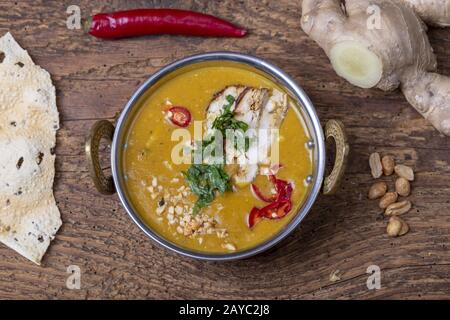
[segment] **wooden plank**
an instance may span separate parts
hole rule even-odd
[[[300,29],[300,1],[209,1],[205,0],[171,1],[77,1],[84,17],[96,12],[141,7],[168,7],[192,9],[217,15],[249,27],[250,35],[246,40],[169,37],[152,37],[109,42],[92,38],[77,30],[68,30],[65,25],[66,9],[71,1],[40,1],[0,1],[0,34],[10,30],[20,44],[28,50],[36,62],[51,72],[56,86],[62,125],[57,137],[55,194],[64,222],[41,267],[35,266],[4,246],[0,246],[0,298],[180,298],[308,298],[448,298],[450,265],[449,236],[450,232],[450,166],[449,162],[450,140],[440,135],[408,105],[399,92],[387,93],[376,90],[357,89],[335,75],[322,51]],[[167,63],[187,55],[214,50],[229,50],[257,55],[279,65],[304,87],[315,104],[322,121],[335,118],[342,120],[347,127],[352,150],[349,165],[342,188],[336,196],[319,198],[312,211],[299,228],[276,248],[252,259],[228,263],[209,263],[182,258],[154,245],[128,218],[116,196],[100,196],[94,189],[86,169],[83,147],[84,139],[91,125],[98,119],[113,119],[134,91],[148,76]],[[414,209],[406,218],[412,229],[407,236],[397,239],[388,239],[384,232],[386,221],[381,216],[376,202],[366,201],[366,193],[372,181],[367,162],[368,155],[375,151],[392,154],[417,170],[417,180],[412,184]],[[450,74],[450,31],[442,29],[431,29],[429,33],[443,74]],[[372,264],[379,265],[382,271],[382,290],[368,290],[366,268]],[[68,265],[78,265],[82,270],[81,290],[66,289],[67,269]],[[328,278],[338,268],[342,273],[341,280],[332,284]]]

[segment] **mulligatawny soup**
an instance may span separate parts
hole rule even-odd
[[[211,65],[184,72],[165,82],[146,99],[129,128],[123,155],[123,168],[128,197],[137,211],[148,225],[161,236],[179,246],[204,253],[230,253],[251,248],[274,236],[291,220],[307,196],[309,189],[306,179],[312,172],[312,155],[306,144],[310,138],[301,116],[286,93],[274,83],[263,76],[244,68],[227,65]],[[246,163],[213,162],[207,156],[199,163],[174,163],[173,150],[181,142],[172,138],[174,130],[185,128],[194,137],[194,121],[202,121],[203,136],[201,142],[194,139],[183,148],[184,155],[204,154],[210,145],[224,151],[224,158],[233,152],[247,160],[256,155],[257,161]],[[250,133],[254,129],[280,130],[275,140],[268,139],[264,148],[257,144]],[[218,132],[225,132],[226,129],[235,129],[246,135],[241,144],[215,138]],[[272,163],[267,159],[276,146],[278,146],[279,163]]]

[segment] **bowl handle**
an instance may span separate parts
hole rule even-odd
[[[349,150],[349,146],[346,133],[345,128],[342,122],[338,120],[330,120],[326,123],[325,130],[325,134],[326,142],[330,143],[334,140],[336,151],[335,160],[333,168],[329,176],[324,179],[323,190],[324,195],[332,195],[336,193],[339,187],[345,171],[346,167]]]
[[[99,152],[100,142],[102,138],[106,138],[110,142],[112,142],[114,131],[115,129],[112,123],[106,120],[100,120],[93,125],[87,138],[86,137],[85,148],[86,158],[90,174],[95,186],[100,193],[108,195],[115,193],[115,189],[112,176],[106,177],[104,174],[100,165]]]

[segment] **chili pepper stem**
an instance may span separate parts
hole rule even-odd
[[[81,21],[81,26],[82,30],[86,33],[90,33],[90,31],[92,24],[92,18],[88,17],[90,18],[82,18]]]

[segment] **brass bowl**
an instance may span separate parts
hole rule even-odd
[[[326,124],[324,133],[313,104],[299,85],[279,68],[263,60],[252,56],[228,52],[213,52],[188,57],[175,62],[163,68],[154,74],[135,92],[126,105],[119,117],[115,129],[111,122],[102,120],[94,124],[86,142],[86,151],[88,166],[96,188],[103,194],[113,194],[116,190],[125,209],[131,218],[153,241],[170,250],[189,257],[204,260],[223,261],[240,259],[249,257],[265,251],[279,242],[292,232],[301,222],[310,210],[321,190],[327,195],[335,193],[344,174],[349,148],[343,124],[336,120],[330,120]],[[314,166],[314,172],[309,178],[310,187],[309,193],[301,207],[289,223],[273,237],[254,247],[246,250],[232,253],[212,254],[189,250],[167,240],[158,234],[147,225],[134,208],[127,195],[121,163],[126,134],[133,118],[142,104],[150,94],[156,90],[166,81],[181,73],[197,68],[206,64],[218,63],[235,65],[263,75],[284,88],[293,100],[301,113],[311,137],[308,147],[312,150]],[[106,177],[102,172],[99,159],[99,146],[102,136],[112,141],[111,158],[112,177]],[[330,175],[325,178],[326,141],[334,141],[336,148],[335,163]]]

